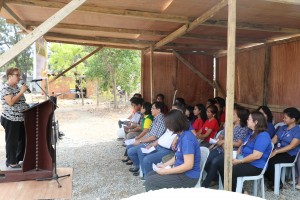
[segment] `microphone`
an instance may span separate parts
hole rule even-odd
[[[30,93],[31,93],[31,91],[27,86],[27,92]],[[21,84],[21,85],[25,85],[25,83],[22,79]]]
[[[42,79],[34,79],[29,82],[35,82],[42,81]]]

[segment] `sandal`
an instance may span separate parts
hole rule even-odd
[[[125,158],[127,159],[122,159],[121,161],[126,163],[127,162],[129,161],[129,158]]]

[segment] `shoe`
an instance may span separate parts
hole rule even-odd
[[[21,168],[21,165],[17,164],[10,164],[8,165],[7,166],[7,167],[14,168]]]
[[[120,160],[125,163],[127,163],[129,160],[129,158],[124,159]]]
[[[294,187],[299,190],[300,190],[300,184],[298,184]]]
[[[139,168],[137,167],[133,167],[128,170],[131,172],[138,172],[139,170]]]
[[[134,177],[135,176],[139,176],[140,172],[139,174],[139,171],[135,172],[133,172]]]
[[[126,165],[132,165],[133,164],[132,161],[130,161],[130,160],[126,162]]]
[[[121,145],[124,147],[126,147],[126,145],[124,144]]]

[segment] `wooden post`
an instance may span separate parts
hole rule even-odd
[[[271,46],[267,44],[266,46],[265,55],[265,63],[264,76],[264,80],[263,97],[263,105],[266,106],[268,105],[268,92],[269,80],[270,64],[271,54],[270,56],[271,50]]]
[[[151,104],[153,101],[153,95],[154,97],[153,92],[153,55],[154,57],[153,52],[153,47],[151,44],[150,51],[150,92]]]
[[[12,59],[16,56],[33,43],[47,32],[66,17],[80,6],[88,0],[73,0],[48,19],[38,27],[21,40],[11,48],[0,56],[0,67],[2,67]]]
[[[226,90],[227,88],[226,105],[226,119],[225,134],[226,132],[225,143],[224,176],[224,189],[230,191],[232,187],[232,163],[233,141],[233,114],[234,96],[235,74],[235,51],[236,43],[235,45],[236,29],[236,0],[228,0],[228,32],[227,53],[228,51],[227,58],[227,83]]]
[[[99,47],[92,52],[81,59],[75,63],[70,66],[70,67],[66,69],[62,72],[57,75],[57,76],[50,80],[50,84],[51,83],[67,72],[78,65],[79,64],[83,62],[83,61],[87,59],[91,56],[95,54],[97,52],[103,48],[103,46],[101,46]]]

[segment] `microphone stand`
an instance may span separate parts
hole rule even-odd
[[[56,150],[57,137],[58,133],[57,132],[57,122],[56,124],[55,119],[54,110],[58,107],[56,103],[53,98],[57,98],[55,97],[51,98],[41,86],[35,80],[36,85],[40,88],[52,103],[53,105],[52,109],[53,113],[52,126],[52,137],[51,137],[53,141],[54,145],[53,158],[53,163],[54,167],[53,172],[53,176],[49,178],[36,179],[37,181],[50,180],[56,180],[57,184],[58,184],[58,188],[60,188],[62,187],[60,183],[59,182],[59,178],[68,177],[70,176],[70,174],[62,175],[63,176],[58,176],[57,171],[56,153],[57,148]]]

